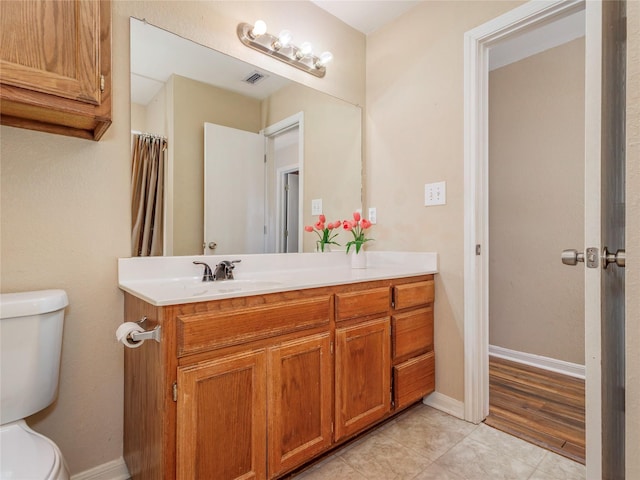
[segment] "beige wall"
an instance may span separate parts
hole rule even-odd
[[[129,86],[129,16],[133,15],[217,49],[355,103],[364,102],[364,36],[308,2],[233,2],[113,1],[113,124],[99,143],[1,126],[1,246],[1,287],[3,292],[51,288],[65,288],[70,300],[65,323],[59,396],[55,404],[28,420],[32,426],[59,444],[73,474],[122,456],[122,437],[123,347],[114,340],[114,331],[123,318],[123,296],[117,287],[117,258],[130,255],[130,115]],[[325,79],[317,79],[243,46],[236,37],[236,24],[262,17],[271,31],[279,31],[285,27],[299,34],[303,33],[319,47],[333,51],[335,58]]]
[[[378,223],[375,227],[375,240],[369,247],[381,250],[434,251],[439,252],[440,274],[436,276],[435,328],[436,364],[436,388],[441,394],[463,401],[463,348],[463,117],[463,36],[465,32],[513,8],[523,2],[491,1],[457,1],[453,2],[424,2],[389,25],[367,37],[367,76],[365,189],[367,206],[377,207]],[[445,206],[424,207],[424,183],[447,181],[447,202]]]
[[[202,253],[204,206],[204,123],[207,122],[242,130],[258,133],[261,128],[261,101],[183,77],[174,75],[172,84],[173,100],[172,104],[173,118],[173,130],[170,136],[173,141],[173,255],[192,255]]]
[[[323,199],[323,210],[328,222],[351,217],[352,212],[361,207],[362,132],[361,109],[338,99],[308,89],[299,85],[291,85],[275,93],[264,103],[265,127],[300,111],[304,111],[304,186],[303,219],[304,225],[312,225],[318,218],[311,215],[311,199]],[[304,251],[314,251],[317,238],[315,234],[304,234]],[[335,239],[341,244],[345,244],[345,236]]]
[[[626,479],[640,478],[640,456],[637,449],[640,444],[640,381],[640,294],[640,225],[640,1],[627,1],[627,99],[626,103],[627,113],[626,132],[627,138],[626,185],[626,250],[627,254],[626,281],[626,389]]]
[[[66,289],[70,298],[65,327],[59,399],[53,406],[28,421],[59,444],[73,474],[119,457],[122,452],[122,348],[112,337],[122,319],[123,297],[117,286],[116,258],[130,255],[129,180],[130,173],[129,18],[130,14],[351,102],[363,105],[365,92],[365,38],[308,2],[205,2],[113,1],[114,123],[99,143],[1,126],[1,217],[0,222],[1,287],[3,292],[57,287]],[[462,33],[516,6],[519,2],[472,2],[427,2],[369,37],[367,48],[367,126],[366,135],[367,203],[378,208],[379,221],[372,249],[439,251],[441,273],[437,277],[436,319],[437,389],[460,401],[463,397],[463,251],[463,166]],[[629,479],[639,477],[640,461],[634,449],[638,445],[639,369],[640,270],[636,267],[640,246],[640,162],[638,158],[638,101],[629,110],[632,125],[627,178],[627,213],[629,266],[627,270],[628,371],[628,433],[636,442],[628,442]],[[236,23],[263,17],[273,32],[286,28],[307,34],[320,48],[332,50],[335,58],[325,79],[316,79],[242,46],[235,36]],[[424,182],[447,180],[447,206],[422,208]],[[640,42],[637,2],[628,2],[630,50],[637,60]],[[634,76],[630,93],[638,100],[638,61],[628,73]]]
[[[490,306],[489,343],[496,346],[584,365],[584,268],[571,268],[560,263],[560,252],[566,248],[581,248],[584,242],[584,42],[584,37],[490,72],[489,80],[489,226],[490,232],[489,273]]]

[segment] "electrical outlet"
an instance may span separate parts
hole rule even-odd
[[[443,181],[435,183],[425,184],[425,199],[424,206],[442,205],[446,204],[446,182]]]
[[[323,213],[322,208],[322,199],[312,199],[311,204],[311,215],[319,215]]]
[[[368,210],[368,219],[372,224],[376,224],[377,222],[377,212],[375,207],[370,207]]]

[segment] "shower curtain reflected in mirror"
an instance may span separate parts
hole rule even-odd
[[[161,256],[163,252],[163,240],[164,170],[166,161],[167,143],[166,138],[149,134],[137,133],[133,135],[131,188],[132,256]]]

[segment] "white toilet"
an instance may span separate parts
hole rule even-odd
[[[54,442],[29,428],[23,419],[45,408],[53,402],[57,393],[64,314],[64,310],[68,303],[67,294],[62,290],[43,290],[31,292],[4,294],[0,296],[0,479],[41,480],[69,480],[69,473],[60,451]]]

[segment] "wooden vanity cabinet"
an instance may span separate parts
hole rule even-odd
[[[275,479],[283,476],[416,401],[433,385],[433,336],[421,325],[425,319],[433,322],[431,298],[420,293],[433,276],[425,276],[408,279],[379,281],[162,307],[155,307],[125,293],[125,319],[132,322],[146,316],[145,329],[162,326],[162,342],[147,341],[138,349],[125,349],[125,393],[124,456],[133,480],[162,479]],[[406,293],[416,293],[417,303],[407,306]],[[396,404],[392,410],[392,394]]]
[[[326,332],[297,339],[269,348],[268,353],[267,381],[268,413],[268,467],[269,479],[303,464],[332,445],[332,422],[333,366],[330,333]]]
[[[435,356],[433,346],[433,318],[434,284],[433,278],[425,281],[392,286],[392,303],[393,313],[391,318],[392,328],[393,398],[394,409],[401,409],[415,402],[435,390]]]
[[[32,0],[28,1],[0,1],[0,122],[6,125],[95,140],[99,140],[111,123],[111,0],[75,0],[65,1]]]
[[[176,463],[178,479],[214,478],[235,479],[239,478],[266,479],[266,450],[264,446],[266,437],[267,400],[266,389],[266,351],[259,350],[227,356],[218,359],[178,368],[177,377],[177,402]]]
[[[338,441],[368,427],[386,416],[390,410],[390,319],[388,315],[390,300],[389,286],[372,289],[336,294],[336,318],[335,393],[335,408],[336,414],[335,437]]]

